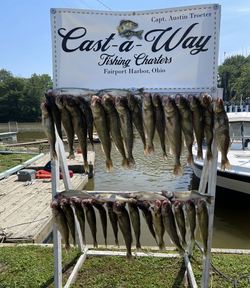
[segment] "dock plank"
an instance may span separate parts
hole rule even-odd
[[[12,175],[0,182],[0,230],[5,236],[5,242],[12,242],[25,241],[37,243],[42,243],[47,237],[52,230],[52,216],[50,206],[52,199],[51,179],[35,179],[33,185],[25,186],[26,183],[21,181],[17,181],[17,175]],[[88,181],[88,174],[83,174],[75,173],[71,179],[72,185],[74,189],[84,189]],[[63,180],[62,178],[60,181],[60,190],[65,190]]]

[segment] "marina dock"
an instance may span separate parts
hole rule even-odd
[[[36,179],[29,181],[18,181],[18,174],[13,174],[0,181],[0,242],[19,242],[42,243],[46,243],[51,236],[53,227],[52,216],[50,205],[52,198],[52,191],[51,178],[43,179]],[[88,151],[88,159],[90,170],[89,174],[84,173],[82,154],[75,153],[75,159],[67,160],[69,170],[73,170],[73,176],[71,179],[73,189],[80,190],[84,189],[90,177],[93,177],[95,154],[93,151]],[[50,153],[47,153],[42,157],[24,168],[26,169],[43,170],[44,166],[50,161]],[[65,189],[63,180],[60,180],[60,191],[66,190]]]
[[[67,162],[69,170],[73,171],[73,173],[84,173],[84,168],[83,157],[81,153],[75,153],[75,159],[67,159]],[[32,169],[33,169],[37,171],[39,170],[43,170],[45,165],[51,160],[50,157],[50,153],[48,153],[36,161],[31,164],[27,167],[25,168]],[[94,170],[95,152],[93,151],[88,151],[87,158],[89,164],[89,168],[90,170],[88,176],[89,174],[89,178],[93,177]],[[67,153],[66,151],[66,155],[67,157]]]
[[[50,204],[52,200],[51,183],[51,179],[36,179],[32,181],[18,181],[18,177],[16,174],[10,176],[6,179],[0,180],[0,242],[18,242],[45,243],[50,235],[53,228],[52,216],[51,211]],[[71,179],[72,185],[74,189],[84,189],[88,181],[88,176],[85,174],[74,174]],[[60,190],[65,190],[63,180],[60,180]]]

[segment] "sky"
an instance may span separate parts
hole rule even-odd
[[[221,25],[220,34],[219,57],[218,63],[219,65],[228,57],[239,54],[247,57],[250,53],[250,0],[221,0],[216,2],[197,0],[166,0],[142,1],[128,0],[124,1],[104,0],[0,0],[0,70],[5,69],[10,72],[16,77],[21,77],[28,78],[35,73],[39,75],[48,74],[53,78],[52,65],[52,50],[50,20],[50,8],[67,8],[116,11],[134,11],[169,8],[201,4],[217,3],[221,5]]]

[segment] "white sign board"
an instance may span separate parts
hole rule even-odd
[[[194,90],[199,91],[205,91],[217,86],[217,69],[220,22],[220,4],[208,4],[194,6],[145,11],[96,11],[72,9],[56,8],[51,9],[52,48],[53,54],[53,74],[54,88],[65,87],[81,87],[94,89],[143,87],[148,90],[159,91],[177,90],[181,92]]]

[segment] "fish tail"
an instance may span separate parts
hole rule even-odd
[[[185,250],[182,248],[178,248],[179,252],[179,253],[182,257],[185,253]]]
[[[164,241],[161,241],[159,244],[159,251],[161,252],[166,250],[165,244]]]
[[[226,169],[231,170],[231,166],[229,161],[226,156],[226,159],[222,159],[221,164],[221,170],[224,171]]]
[[[203,156],[202,149],[199,149],[198,147],[197,155],[197,159],[199,159],[203,160]]]
[[[74,151],[70,151],[69,156],[68,154],[68,159],[75,159]]]
[[[203,258],[205,257],[206,258],[208,254],[208,250],[207,247],[204,247],[204,251]]]
[[[139,39],[142,39],[142,34],[144,30],[140,30],[136,32],[138,33],[136,34]]]
[[[115,239],[115,245],[118,246],[119,249],[119,243],[118,239]]]
[[[159,246],[158,240],[157,240],[156,236],[154,237],[156,242],[157,246]]]
[[[189,153],[187,157],[187,165],[194,165],[194,162],[193,155]]]
[[[213,159],[212,151],[209,149],[207,149],[207,159],[208,161],[212,161]]]
[[[136,247],[137,251],[141,249],[142,249],[141,246],[140,242],[138,242],[137,244],[136,242]]]
[[[82,235],[82,241],[85,246],[86,246],[86,240],[85,236]]]
[[[187,246],[187,244],[185,240],[182,240],[182,246],[185,247]]]
[[[129,169],[133,168],[135,165],[135,161],[133,157],[134,156],[129,156],[128,159],[128,165]]]
[[[129,167],[129,163],[127,158],[124,158],[122,161],[122,169],[130,168]]]
[[[188,255],[191,256],[192,256],[193,252],[193,250],[195,243],[195,238],[191,237],[191,238],[188,249]]]
[[[89,165],[87,161],[84,161],[84,168],[85,172],[87,172],[88,174],[89,170]]]
[[[107,158],[106,163],[106,171],[108,172],[112,172],[114,168],[113,169],[113,164],[111,159],[108,160]]]
[[[144,145],[144,155],[147,155],[147,149],[148,151],[147,146],[147,145]]]
[[[152,144],[151,146],[147,146],[147,155],[155,154],[154,153],[154,145]]]
[[[166,162],[168,159],[168,157],[166,152],[163,152],[163,158]]]
[[[126,256],[126,260],[128,263],[132,263],[132,254],[127,252]]]
[[[98,245],[96,240],[94,240],[93,245],[94,248],[98,248]]]
[[[180,164],[178,165],[174,165],[173,173],[173,177],[174,176],[182,175],[183,174],[182,170],[182,166]]]
[[[70,253],[72,251],[70,245],[69,244],[65,244],[65,247],[66,253]]]
[[[57,154],[55,150],[53,151],[52,149],[52,156],[53,160],[58,160],[58,158]]]
[[[105,246],[107,249],[107,239],[105,239]]]

